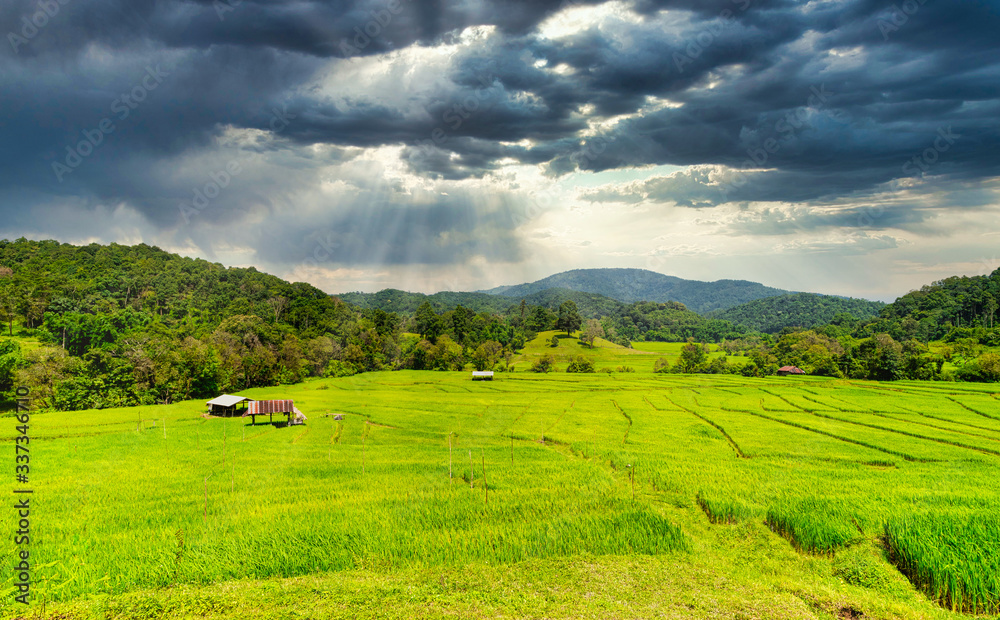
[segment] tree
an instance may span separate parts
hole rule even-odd
[[[997,310],[1000,305],[993,296],[987,296],[987,297],[984,303],[984,313],[988,318],[990,328],[993,328],[994,317]]]
[[[275,322],[280,321],[281,316],[288,306],[289,302],[287,298],[280,296],[271,297],[267,302],[273,313]]]
[[[13,281],[13,271],[9,268],[4,266],[0,266],[0,319],[8,323],[9,336],[13,336],[12,328],[12,324],[17,312],[15,289]]]
[[[682,347],[681,353],[673,368],[673,372],[690,373],[699,372],[702,368],[706,361],[708,356],[706,349],[703,345],[693,342],[689,342]]]
[[[595,372],[593,362],[583,356],[579,355],[567,366],[567,373],[591,373]]]
[[[564,331],[569,335],[574,331],[578,330],[582,325],[582,319],[579,314],[576,304],[571,300],[567,300],[560,305],[557,323],[557,329]]]
[[[453,311],[451,318],[455,340],[460,344],[466,344],[466,335],[470,329],[472,320],[476,315],[459,304]]]
[[[491,340],[480,344],[471,357],[476,371],[484,371],[493,370],[500,358],[503,352],[503,346],[498,342]]]
[[[525,327],[535,332],[545,331],[551,329],[556,318],[549,310],[541,306],[535,306],[530,315],[525,322]]]
[[[554,357],[551,355],[544,355],[533,363],[529,370],[532,372],[541,373],[549,373],[553,368],[555,361]]]
[[[600,322],[596,319],[588,319],[585,324],[585,328],[581,336],[581,340],[591,348],[593,348],[596,338],[605,336],[604,330]]]
[[[417,309],[414,316],[414,323],[416,331],[421,337],[434,342],[441,333],[440,317],[435,312],[430,303],[426,299]]]
[[[550,346],[554,348],[558,347],[559,345],[559,340],[558,336],[555,335],[554,334],[550,340]]]

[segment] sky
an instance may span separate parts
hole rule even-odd
[[[1000,1],[891,0],[365,0],[354,2],[307,0],[2,0],[0,18],[0,238],[54,239],[68,243],[140,243],[233,266],[252,266],[290,280],[307,281],[330,293],[398,288],[412,291],[477,290],[534,280],[575,267],[636,267],[696,280],[746,279],[781,288],[888,300],[946,276],[989,274],[1000,261]]]

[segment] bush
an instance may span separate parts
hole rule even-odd
[[[577,356],[568,366],[566,371],[572,373],[591,373],[595,372],[594,365],[592,361],[582,356]]]
[[[656,360],[654,364],[654,373],[668,373],[670,370],[670,365],[669,361],[665,358],[661,357]]]
[[[624,365],[626,366],[618,366],[616,370],[618,371],[616,372],[627,373],[632,373],[636,372],[634,368],[630,366]]]
[[[551,338],[550,342],[550,346],[554,348],[559,346],[559,338],[555,335]]]
[[[990,352],[983,354],[976,359],[967,363],[956,371],[956,378],[961,381],[984,382],[993,382],[1000,381],[1000,355]]]
[[[324,373],[324,376],[330,378],[335,378],[352,376],[358,374],[358,370],[353,364],[339,360],[331,360],[328,365]]]
[[[547,373],[552,370],[555,361],[552,355],[545,355],[534,362],[529,370],[532,372],[543,373]]]

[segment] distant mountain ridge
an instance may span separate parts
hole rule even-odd
[[[555,311],[563,301],[573,301],[584,318],[598,318],[618,312],[625,304],[605,296],[566,289],[552,288],[516,298],[494,295],[481,292],[440,292],[428,295],[403,291],[396,289],[387,289],[374,293],[351,292],[337,295],[340,300],[358,307],[376,309],[408,315],[413,314],[421,304],[427,301],[435,311],[441,313],[451,310],[460,305],[472,311],[502,314],[519,304],[522,298],[529,305],[542,306]]]
[[[849,314],[856,320],[864,320],[876,317],[886,304],[882,302],[810,293],[797,293],[793,294],[759,299],[727,309],[710,312],[708,317],[718,319],[727,320],[737,325],[767,333],[776,333],[787,327],[810,328],[831,323],[838,314]]]
[[[715,310],[722,310],[763,298],[787,295],[794,292],[766,286],[762,284],[743,280],[720,280],[713,282],[688,280],[643,269],[613,268],[598,269],[580,269],[563,272],[531,283],[500,287],[478,292],[507,297],[525,297],[552,288],[559,288],[602,295],[625,303],[644,301],[662,302],[675,301],[682,303],[689,309],[702,314]]]

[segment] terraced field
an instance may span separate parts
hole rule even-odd
[[[466,617],[587,617],[946,618],[958,613],[1000,614],[1000,403],[995,386],[917,383],[880,384],[799,377],[760,379],[627,373],[565,374],[507,373],[490,383],[472,382],[465,373],[386,372],[245,393],[252,398],[293,398],[310,419],[301,427],[247,426],[242,419],[205,418],[200,401],[136,409],[36,414],[31,423],[35,607],[66,617],[234,617],[250,611],[261,617],[406,617],[416,608]],[[248,592],[263,582],[302,590],[297,616],[270,590],[256,599]],[[1,574],[3,614],[24,613],[13,601],[13,574]],[[13,513],[0,512],[3,556],[13,555]],[[323,601],[364,598],[366,606],[323,607]],[[11,447],[15,421],[5,416],[1,435]]]

